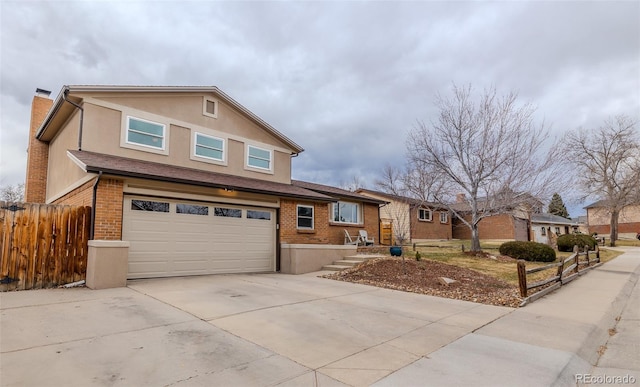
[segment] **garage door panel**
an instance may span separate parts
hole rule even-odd
[[[165,199],[134,197],[125,197],[123,228],[123,239],[130,241],[129,268],[129,278],[139,278],[226,273],[271,271],[275,270],[275,211],[271,209],[245,207],[234,205],[208,205],[204,203],[195,203],[205,215],[175,212],[177,207],[185,208],[180,201]],[[132,210],[131,200],[152,201],[170,203],[169,212],[160,212],[168,207],[158,207],[160,211],[142,211]],[[255,219],[256,216],[269,219]]]

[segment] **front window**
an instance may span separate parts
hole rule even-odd
[[[418,219],[421,221],[432,221],[432,211],[429,209],[423,208],[419,208],[418,211]]]
[[[547,228],[543,227],[541,229],[541,234],[542,236],[546,236],[546,229]]]
[[[339,223],[344,223],[357,224],[361,223],[360,220],[360,207],[357,203],[343,202],[339,202],[337,203],[333,203],[333,221]]]
[[[314,212],[314,206],[298,205],[297,208],[297,229],[314,229],[314,222],[313,218]]]
[[[194,152],[196,156],[219,161],[224,161],[224,140],[219,138],[209,136],[199,133],[195,133],[195,147]]]
[[[132,117],[127,117],[127,126],[126,143],[134,144],[157,149],[164,150],[165,146],[165,125],[163,124]]]
[[[254,168],[262,169],[267,170],[271,170],[272,155],[271,151],[251,146],[248,146],[247,165]]]
[[[556,235],[560,235],[561,234],[560,229],[560,227],[555,227],[555,231]]]
[[[448,213],[446,212],[440,212],[440,223],[447,223],[448,221]]]

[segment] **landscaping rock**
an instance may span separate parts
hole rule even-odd
[[[449,286],[449,285],[457,282],[459,282],[450,278],[444,277],[438,277],[438,281],[441,282],[439,283],[445,286]]]

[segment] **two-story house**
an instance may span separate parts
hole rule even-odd
[[[126,279],[240,272],[291,272],[291,259],[305,255],[296,251],[300,245],[315,245],[313,257],[307,256],[305,270],[310,271],[352,252],[333,229],[344,226],[365,229],[373,236],[379,233],[377,207],[380,202],[361,196],[349,198],[356,215],[344,222],[331,222],[330,212],[341,199],[291,182],[291,160],[304,149],[216,87],[64,86],[54,101],[47,94],[35,96],[33,101],[25,194],[28,202],[92,206],[93,212],[86,283],[95,287],[107,287]],[[281,254],[287,254],[287,267],[281,266]]]
[[[596,233],[602,236],[609,235],[611,230],[611,212],[605,200],[600,200],[585,207],[587,211],[588,232],[592,233]],[[640,232],[640,204],[628,205],[622,208],[618,217],[618,236],[624,238],[635,238]]]

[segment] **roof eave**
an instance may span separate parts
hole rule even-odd
[[[251,188],[236,186],[238,185],[221,184],[184,179],[162,176],[152,175],[141,173],[131,172],[108,168],[86,165],[84,169],[89,173],[97,173],[101,172],[107,175],[122,177],[139,178],[143,179],[183,184],[193,185],[212,188],[228,189],[243,192],[262,194],[290,198],[298,198],[315,201],[328,203],[337,201],[331,197],[324,198],[315,196],[283,193]]]

